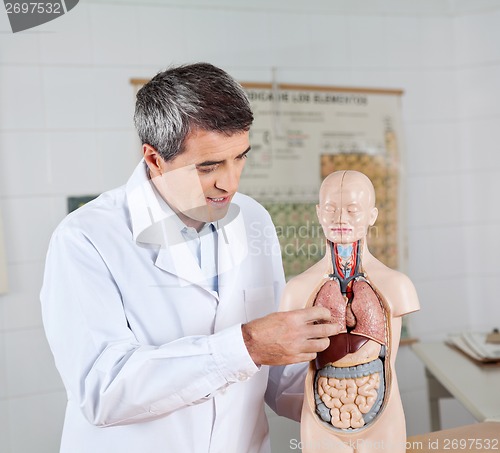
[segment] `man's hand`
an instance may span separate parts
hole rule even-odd
[[[330,311],[324,307],[312,307],[285,312],[277,312],[254,320],[242,325],[243,339],[250,355],[257,365],[283,365],[314,360],[317,352],[325,350],[329,345],[329,337],[338,333],[339,326],[329,323],[331,316]]]

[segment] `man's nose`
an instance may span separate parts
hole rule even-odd
[[[229,193],[233,193],[237,191],[239,183],[241,172],[238,168],[228,168],[221,172],[218,176],[215,184],[217,188],[225,191]]]

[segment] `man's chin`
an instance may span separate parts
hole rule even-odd
[[[215,208],[208,206],[204,206],[191,209],[183,212],[183,215],[191,219],[196,221],[205,223],[218,221],[222,219],[226,216],[229,209],[230,203],[225,206],[220,208]]]
[[[208,218],[207,222],[213,222],[221,220],[227,215],[230,206],[229,202],[227,205],[221,208],[216,208],[208,207],[207,212],[207,218]]]

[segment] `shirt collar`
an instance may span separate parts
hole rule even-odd
[[[182,236],[180,234],[183,230],[188,228],[165,201],[156,189],[150,179],[148,173],[148,168],[146,163],[143,158],[131,176],[126,185],[126,189],[127,199],[131,217],[133,237],[136,242],[152,243],[157,244],[173,244],[178,242]],[[199,234],[210,231],[217,231],[219,222],[211,222],[204,225]],[[211,224],[214,228],[209,228]]]

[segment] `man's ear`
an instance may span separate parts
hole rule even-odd
[[[378,209],[375,207],[371,209],[370,216],[370,220],[369,225],[372,226],[374,225],[377,219],[378,215]]]
[[[155,148],[148,144],[143,144],[142,149],[145,161],[150,171],[151,177],[161,176],[163,172],[162,165],[163,160]]]

